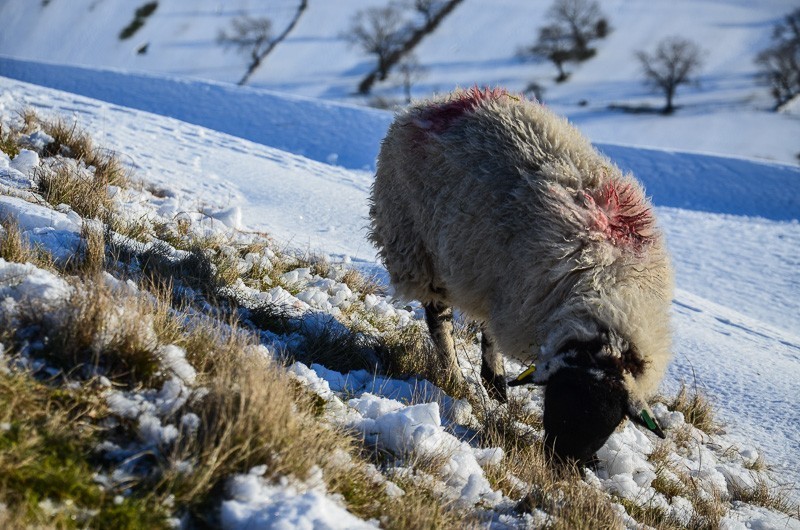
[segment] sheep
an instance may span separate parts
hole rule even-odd
[[[673,289],[673,275],[663,235],[656,225],[653,209],[640,183],[595,150],[576,128],[538,103],[502,90],[475,87],[416,103],[396,116],[382,142],[370,198],[370,239],[376,247],[398,296],[420,300],[445,379],[463,384],[452,337],[453,306],[481,325],[481,378],[490,396],[507,401],[503,355],[534,365],[510,384],[544,384],[544,446],[560,459],[588,463],[626,416],[664,437],[647,403],[662,379],[671,355],[669,312]]]

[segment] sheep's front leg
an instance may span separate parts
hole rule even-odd
[[[502,356],[494,341],[483,326],[481,343],[482,355],[481,377],[484,385],[490,397],[503,403],[507,402],[507,387],[505,377],[505,371]]]
[[[453,309],[440,303],[434,302],[424,305],[426,321],[439,359],[439,363],[445,371],[444,381],[450,381],[459,386],[463,385],[465,381],[458,364],[452,335],[453,329]]]

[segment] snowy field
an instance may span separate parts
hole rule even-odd
[[[796,253],[800,240],[797,205],[784,197],[797,197],[800,171],[789,167],[738,160],[606,146],[606,150],[623,165],[646,175],[660,157],[668,157],[687,180],[700,187],[709,168],[726,168],[726,181],[764,209],[749,216],[733,215],[736,205],[735,195],[712,193],[721,188],[712,180],[706,190],[683,197],[677,190],[664,189],[664,203],[679,204],[684,201],[692,207],[657,206],[676,263],[678,292],[674,307],[675,355],[664,389],[674,391],[680,381],[699,386],[711,397],[726,428],[728,442],[761,451],[788,483],[800,480],[795,463],[800,457],[796,441],[800,436],[800,419],[796,406],[796,382],[800,376],[800,328],[797,321],[800,280]],[[102,143],[120,152],[135,168],[138,176],[164,190],[169,198],[161,207],[165,213],[201,210],[241,230],[265,230],[288,245],[325,252],[368,268],[375,253],[365,240],[366,204],[370,174],[321,163],[293,154],[172,119],[5,79],[0,83],[2,112],[11,114],[23,104],[39,111],[64,113],[92,130]],[[375,111],[364,111],[368,124]],[[325,106],[326,112],[335,112],[336,106]]]
[[[574,70],[568,83],[553,84],[552,65],[521,63],[515,56],[518,47],[531,42],[544,10],[523,0],[492,3],[467,0],[415,51],[428,72],[414,89],[415,96],[483,82],[522,91],[532,80],[545,85],[544,103],[573,120],[612,161],[644,182],[667,238],[678,278],[673,306],[674,358],[661,389],[671,395],[683,383],[710,396],[725,432],[710,438],[697,431],[697,451],[683,462],[698,480],[719,485],[752,481],[745,467],[763,455],[776,481],[800,501],[800,412],[796,393],[800,379],[800,176],[800,116],[770,112],[768,90],[757,83],[752,57],[768,43],[770,27],[797,2],[720,0],[609,0],[601,2],[614,31],[598,45],[598,56]],[[164,1],[131,41],[119,41],[116,34],[129,22],[132,6],[122,0],[28,3],[0,0],[0,118],[12,121],[27,106],[46,116],[59,116],[89,131],[98,143],[113,150],[159,197],[144,192],[121,198],[128,214],[171,220],[186,216],[202,230],[245,238],[254,232],[268,233],[282,247],[306,250],[386,278],[367,238],[368,198],[378,147],[393,114],[360,106],[352,90],[372,64],[341,37],[354,11],[383,1],[311,2],[299,25],[258,70],[249,88],[230,85],[243,74],[244,60],[214,43],[217,31],[240,13],[271,16],[276,27],[289,22],[298,3],[282,0],[255,7],[249,1]],[[440,478],[454,500],[508,514],[510,500],[491,488],[482,469],[503,455],[471,446],[454,436],[464,405],[425,386],[436,399],[409,406],[419,388],[359,371],[346,374],[297,363],[291,371],[336,411],[335,421],[394,451],[415,443],[421,453],[446,446],[450,458]],[[258,468],[230,479],[230,497],[220,509],[227,529],[274,521],[283,503],[298,517],[292,524],[340,524],[350,528],[375,526],[351,517],[317,482],[270,484]],[[669,117],[611,112],[608,104],[661,104],[641,86],[632,53],[676,32],[697,40],[707,52],[700,86],[678,91],[679,112]],[[17,219],[26,235],[58,256],[74,254],[83,220],[68,208],[57,211],[23,201],[38,158],[26,153],[12,160],[0,154],[0,215]],[[586,481],[629,499],[654,495],[646,456],[653,442],[629,423],[600,450],[601,468]],[[115,394],[116,413],[140,421],[144,443],[174,436],[171,416],[151,411],[179,407],[193,384],[193,370],[179,352],[165,350],[164,358],[177,379],[145,398]],[[352,295],[344,284],[296,272],[305,290],[297,295],[269,294],[294,308],[334,313]],[[0,280],[28,275],[21,288],[0,290],[2,297],[64,297],[64,284],[40,271],[2,262]],[[725,517],[726,528],[800,528],[800,521],[744,504]],[[402,301],[372,297],[366,305],[377,315],[389,314],[407,324],[421,318],[419,309]],[[496,518],[497,529],[544,523],[535,512],[528,519]],[[661,405],[654,412],[669,430],[683,422]],[[398,97],[396,82],[376,86],[379,95]],[[686,516],[686,507],[674,502],[666,507],[676,517]],[[48,30],[57,26],[75,29],[67,34]],[[148,42],[147,55],[134,53]],[[524,367],[508,365],[509,374]]]

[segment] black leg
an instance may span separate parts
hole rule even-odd
[[[497,348],[493,340],[484,327],[482,331],[481,347],[482,351],[482,356],[481,377],[484,385],[490,397],[503,403],[507,402],[507,386],[505,378],[505,371],[501,354]]]

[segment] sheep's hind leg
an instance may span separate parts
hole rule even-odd
[[[453,309],[441,303],[433,302],[424,305],[426,321],[437,353],[440,366],[444,369],[445,375],[442,382],[450,382],[458,386],[463,386],[465,381],[458,364],[453,339]]]
[[[481,345],[482,355],[481,378],[490,397],[503,403],[507,402],[507,386],[505,378],[505,371],[502,356],[494,341],[483,326],[482,331]]]

